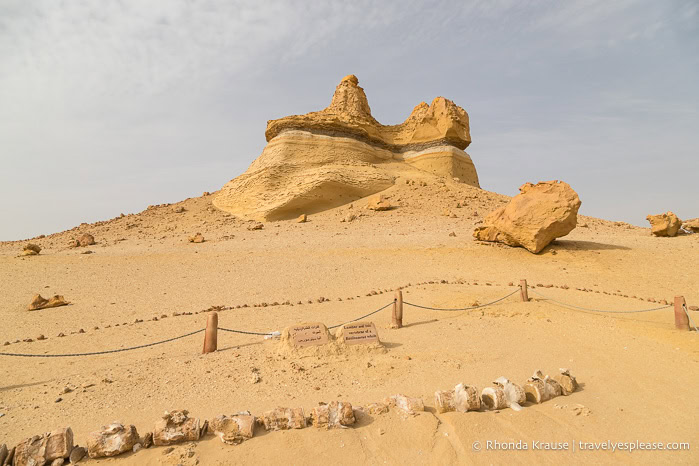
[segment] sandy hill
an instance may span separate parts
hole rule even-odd
[[[391,302],[394,290],[402,286],[405,301],[438,308],[455,308],[487,303],[516,292],[493,306],[462,313],[405,307],[404,328],[390,329],[390,308],[372,316],[386,351],[320,353],[296,357],[278,353],[277,342],[260,336],[219,332],[219,352],[201,355],[202,334],[139,350],[76,358],[0,358],[0,444],[13,445],[30,436],[69,425],[82,446],[88,433],[116,419],[136,426],[141,433],[149,432],[165,410],[186,409],[203,420],[248,409],[255,414],[280,406],[309,408],[338,399],[360,407],[398,393],[424,399],[428,410],[412,417],[396,411],[360,417],[352,428],[340,430],[307,429],[266,433],[259,428],[253,438],[237,446],[224,445],[214,436],[168,448],[152,448],[118,457],[118,464],[205,464],[270,463],[282,456],[296,463],[485,464],[508,462],[697,463],[695,388],[699,382],[699,350],[696,333],[674,330],[672,308],[633,314],[596,313],[559,305],[551,299],[585,308],[620,311],[654,308],[683,294],[690,306],[699,304],[699,274],[690,259],[699,256],[699,234],[657,239],[649,229],[581,216],[576,230],[535,255],[521,249],[474,241],[471,232],[489,212],[508,202],[508,198],[424,169],[391,172],[391,183],[380,190],[393,208],[385,211],[367,210],[367,195],[311,213],[304,224],[291,220],[258,223],[257,216],[235,215],[219,208],[220,191],[30,240],[43,248],[38,256],[18,257],[26,241],[0,242],[0,352],[42,354],[77,353],[125,348],[182,335],[201,329],[211,308],[219,309],[220,327],[258,332],[279,331],[294,323],[319,321],[331,326],[364,315]],[[460,382],[484,387],[501,375],[521,383],[538,368],[551,375],[568,366],[582,385],[578,392],[523,409],[441,414],[434,409],[434,391],[450,389]],[[518,456],[510,451],[473,451],[473,443],[489,440],[692,442],[690,451],[530,451]],[[72,305],[30,312],[25,308],[35,293],[63,295]],[[525,277],[533,287],[530,302],[521,302],[514,285]],[[96,245],[72,248],[67,244],[85,233],[93,234]],[[199,231],[206,241],[190,244],[188,238]],[[113,462],[92,460],[87,465]]]

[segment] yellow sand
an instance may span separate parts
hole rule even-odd
[[[531,291],[532,302],[524,303],[515,295],[492,307],[470,312],[444,312],[405,307],[403,330],[390,330],[390,308],[372,317],[388,351],[357,351],[300,358],[278,356],[276,343],[256,336],[219,332],[219,352],[201,356],[203,333],[156,347],[101,356],[56,359],[0,357],[0,443],[15,444],[26,437],[69,425],[82,446],[88,433],[113,420],[135,424],[141,434],[150,430],[163,411],[182,408],[203,419],[250,409],[255,415],[278,406],[311,408],[320,401],[343,400],[359,406],[398,393],[424,398],[429,411],[410,418],[396,413],[362,417],[354,428],[330,431],[311,429],[289,432],[262,433],[238,446],[227,446],[213,436],[163,455],[164,447],[121,456],[117,464],[229,464],[287,462],[294,464],[458,464],[586,462],[605,463],[698,463],[699,335],[673,330],[673,309],[638,314],[600,315],[553,306]],[[0,242],[0,344],[46,335],[46,340],[0,346],[0,351],[39,354],[95,351],[144,344],[203,328],[210,305],[233,306],[219,314],[220,327],[270,332],[298,322],[321,321],[330,326],[367,313],[393,300],[393,290],[403,285],[405,301],[440,307],[457,307],[492,301],[516,289],[507,284],[526,277],[529,283],[570,287],[534,289],[548,296],[585,307],[620,310],[642,309],[658,306],[643,299],[669,300],[682,293],[690,305],[699,303],[699,271],[691,258],[699,257],[699,235],[670,238],[652,238],[648,229],[582,217],[584,225],[535,256],[524,250],[473,241],[471,233],[477,222],[507,198],[461,184],[426,178],[427,186],[400,181],[386,193],[397,209],[384,212],[366,211],[362,201],[309,217],[308,223],[270,222],[260,231],[212,207],[210,195],[31,241],[44,248],[39,256],[17,257],[25,242]],[[462,382],[483,387],[501,375],[521,384],[536,368],[554,376],[559,367],[569,367],[583,387],[579,392],[516,411],[435,414],[433,394]],[[691,451],[620,452],[472,451],[473,442],[489,440],[691,442]],[[34,294],[63,294],[71,306],[30,312],[25,308]],[[94,234],[97,245],[69,250],[65,245],[84,231]],[[186,239],[198,231],[207,239],[200,245]],[[340,221],[350,213],[363,214],[351,223]],[[446,208],[458,218],[441,215]],[[254,371],[262,380],[252,384]]]

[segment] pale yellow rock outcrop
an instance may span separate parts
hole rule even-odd
[[[337,87],[330,105],[322,111],[286,117],[268,122],[266,133],[267,145],[258,159],[253,162],[244,174],[226,184],[213,201],[218,208],[242,217],[263,220],[291,219],[303,214],[311,214],[342,205],[389,188],[398,176],[428,172],[479,187],[477,172],[469,156],[463,150],[471,143],[468,114],[461,108],[443,97],[435,98],[431,105],[420,103],[402,124],[391,126],[382,125],[373,118],[366,96],[354,74],[344,78]]]
[[[648,215],[647,219],[651,225],[651,231],[653,235],[658,236],[672,237],[676,236],[680,229],[682,224],[682,222],[674,213],[669,211],[667,213],[655,215]]]
[[[577,213],[581,203],[577,194],[567,183],[559,181],[547,181],[535,184],[526,183],[520,187],[520,194],[512,198],[508,204],[490,213],[484,220],[484,225],[475,229],[473,234],[476,239],[484,241],[496,241],[512,246],[521,246],[533,253],[538,253],[553,240],[566,235],[572,231],[577,225]]]

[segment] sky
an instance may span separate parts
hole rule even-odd
[[[328,106],[335,87],[344,75],[356,74],[368,97],[374,117],[384,124],[401,123],[417,103],[443,95],[466,109],[470,116],[472,143],[467,150],[476,165],[483,189],[514,196],[522,183],[556,179],[567,181],[580,195],[582,214],[647,226],[646,215],[673,210],[681,219],[699,216],[699,2],[678,0],[552,1],[383,1],[79,0],[0,0],[0,240],[17,240],[140,211],[152,204],[175,202],[218,189],[245,170],[264,148],[266,120],[318,110]]]

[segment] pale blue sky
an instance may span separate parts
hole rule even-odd
[[[335,86],[346,74],[356,74],[366,91],[374,116],[385,125],[401,122],[417,103],[442,95],[468,110],[470,116],[473,142],[468,150],[476,164],[483,188],[513,196],[523,182],[556,179],[567,180],[582,197],[582,214],[645,225],[645,215],[672,210],[685,219],[699,214],[699,1],[597,1],[347,2],[131,0],[0,0],[0,240],[19,239],[142,210],[149,204],[173,202],[216,189],[245,170],[265,146],[264,131],[267,120],[321,109],[328,104]]]

